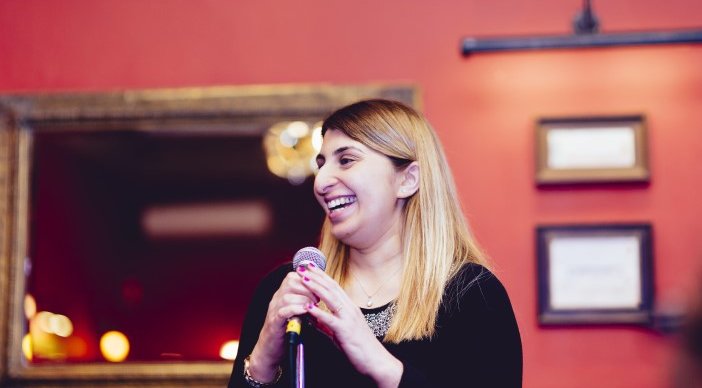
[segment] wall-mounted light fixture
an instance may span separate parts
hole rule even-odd
[[[462,40],[462,54],[466,56],[481,52],[550,49],[565,49],[620,46],[629,45],[641,45],[702,43],[702,30],[692,30],[645,32],[613,33],[599,33],[599,22],[592,9],[590,0],[584,0],[583,10],[576,15],[573,24],[574,34],[562,36],[547,36],[500,38],[485,38],[467,37]]]

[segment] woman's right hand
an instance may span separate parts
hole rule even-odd
[[[319,302],[318,298],[302,284],[302,277],[291,271],[284,279],[269,303],[266,317],[257,342],[250,356],[249,363],[249,374],[255,379],[263,382],[274,381],[277,369],[285,355],[285,334],[288,319],[294,316],[300,316],[308,313],[306,306],[310,303],[315,304]]]

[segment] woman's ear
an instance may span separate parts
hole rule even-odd
[[[397,194],[398,198],[407,198],[415,194],[419,187],[420,173],[420,168],[418,162],[413,161],[400,172],[400,183]]]

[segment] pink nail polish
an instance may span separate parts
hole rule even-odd
[[[308,277],[303,277],[303,279],[306,283],[307,282],[310,280]]]
[[[316,267],[314,263],[308,263],[308,265],[312,267]]]
[[[308,302],[307,309],[310,310],[315,307],[313,304],[309,303]]]
[[[300,272],[304,272],[305,271],[305,267],[301,265],[301,266],[298,267],[298,271]]]

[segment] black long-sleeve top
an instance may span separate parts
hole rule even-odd
[[[478,264],[466,264],[446,288],[438,316],[435,335],[430,339],[407,341],[397,344],[383,343],[387,350],[403,363],[404,370],[400,384],[400,388],[421,387],[475,387],[503,388],[522,387],[522,352],[520,336],[510,301],[502,283],[489,271]],[[304,325],[302,334],[305,356],[305,379],[307,388],[330,387],[375,387],[374,381],[356,371],[341,350],[336,347],[327,336],[319,332],[312,325]],[[238,354],[229,383],[229,388],[249,387],[243,377],[243,359],[250,354],[257,340],[265,319],[269,302],[292,266],[288,265],[279,267],[263,279],[256,290],[243,324]],[[283,362],[283,375],[276,387],[285,387],[289,385],[287,362]],[[360,309],[365,314],[377,313],[386,306],[373,309]]]

